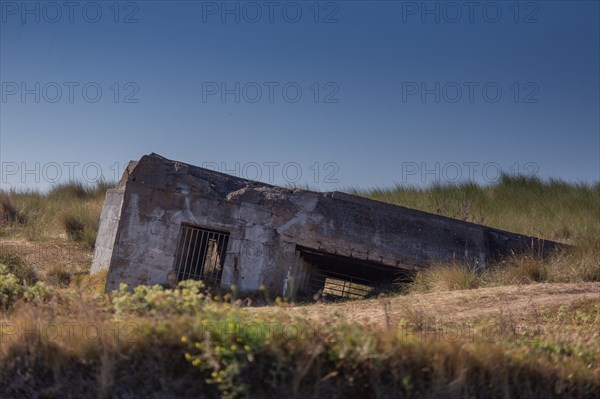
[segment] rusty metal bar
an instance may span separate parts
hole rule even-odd
[[[312,293],[321,290],[324,297],[334,297],[332,299],[363,298],[376,291],[377,283],[364,279],[355,277],[351,275],[343,274],[329,271],[325,272],[318,271],[310,274],[309,286]]]
[[[205,232],[204,230],[199,230],[198,235],[201,236],[196,238],[195,246],[198,250],[196,256],[192,258],[192,260],[194,267],[193,272],[188,276],[189,278],[198,279],[202,272],[202,265],[199,261],[202,257],[205,251],[203,244],[204,240]]]
[[[185,258],[184,254],[185,254],[187,248],[189,248],[190,236],[190,230],[182,228],[181,233],[183,237],[177,258],[178,259],[177,274],[178,281],[185,279]]]
[[[184,225],[181,227],[180,240],[174,264],[178,280],[179,281],[187,279],[200,279],[210,283],[219,283],[222,275],[222,268],[224,263],[229,234],[191,226]]]

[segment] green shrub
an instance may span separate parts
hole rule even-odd
[[[292,392],[299,391],[303,373],[308,370],[297,372],[298,364],[306,354],[326,357],[322,339],[333,338],[335,333],[326,329],[322,330],[299,318],[290,317],[276,312],[253,315],[246,313],[237,306],[226,303],[208,302],[181,340],[185,347],[184,358],[193,366],[203,371],[207,376],[205,380],[208,384],[216,386],[222,398],[250,397],[258,389],[252,374],[259,378],[268,378],[273,386],[265,389],[273,389],[277,384],[289,385]],[[262,357],[260,366],[255,362]],[[364,334],[365,339],[370,337]],[[256,374],[259,369],[261,374]]]
[[[8,252],[0,252],[0,262],[6,266],[8,272],[12,274],[22,283],[29,285],[31,285],[37,282],[38,278],[37,274],[32,266],[31,266],[23,259],[21,255],[15,252],[6,251]]]
[[[177,288],[171,289],[165,288],[159,285],[151,286],[140,285],[130,291],[126,284],[121,284],[118,291],[112,293],[112,304],[117,318],[121,317],[127,314],[144,315],[167,314],[195,314],[201,311],[206,303],[210,301],[210,297],[205,290],[204,284],[200,281],[188,280],[178,283]]]
[[[8,267],[5,265],[0,263],[0,308],[5,309],[9,308],[17,299],[22,297],[24,292],[25,288],[17,277],[9,272]]]
[[[10,272],[9,266],[0,263],[0,309],[9,309],[17,300],[22,299],[29,301],[46,300],[50,297],[51,293],[44,283],[38,282],[33,285],[27,285],[19,278]]]

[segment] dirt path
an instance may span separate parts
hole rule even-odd
[[[340,313],[348,320],[369,324],[383,324],[396,321],[419,312],[431,318],[454,322],[502,314],[509,314],[515,317],[533,314],[542,308],[555,308],[583,300],[597,300],[600,304],[600,283],[583,283],[579,284],[539,284],[493,287],[470,290],[438,292],[426,294],[416,294],[332,304],[319,304],[286,308],[285,311],[316,320],[321,319],[335,312]],[[259,312],[272,310],[271,307],[252,310]]]
[[[71,242],[65,241],[49,241],[45,242],[20,240],[8,240],[2,239],[0,242],[0,254],[7,253],[18,255],[35,268],[36,272],[42,277],[54,266],[59,265],[72,272],[79,272],[83,270],[88,270],[92,259],[92,251],[84,249],[80,246]]]

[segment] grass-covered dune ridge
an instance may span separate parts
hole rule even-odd
[[[382,201],[510,231],[568,243],[576,243],[589,240],[600,236],[600,182],[592,185],[569,183],[557,180],[544,181],[539,179],[504,175],[496,183],[483,186],[472,183],[439,185],[422,188],[397,186],[393,188],[386,188],[365,190],[353,189],[353,193]]]

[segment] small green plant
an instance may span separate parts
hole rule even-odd
[[[324,355],[323,345],[317,340],[323,338],[311,325],[302,320],[266,314],[251,317],[234,305],[212,303],[204,309],[200,316],[199,323],[195,323],[189,334],[183,335],[181,341],[185,347],[184,358],[193,366],[203,371],[207,376],[205,380],[208,384],[216,386],[222,398],[249,397],[255,388],[253,379],[247,377],[258,367],[257,358],[270,359],[267,363],[262,363],[263,373],[277,382],[289,380],[293,392],[299,389],[298,373],[294,373],[294,353],[301,352],[314,345],[319,346],[314,355]],[[304,374],[308,371],[303,369]]]
[[[119,318],[127,314],[143,315],[168,314],[195,314],[202,311],[206,303],[210,301],[210,296],[205,290],[204,284],[200,281],[188,280],[179,283],[176,288],[172,289],[165,288],[159,285],[151,286],[137,286],[131,292],[126,284],[121,284],[118,291],[112,294],[112,302],[116,317]]]
[[[5,309],[9,308],[18,298],[22,297],[25,288],[24,287],[16,276],[10,273],[7,266],[0,263],[0,308]]]
[[[35,301],[40,299],[47,300],[51,294],[50,290],[42,282],[38,282],[33,285],[27,285],[18,277],[11,273],[8,266],[0,263],[0,309],[9,309],[17,300],[22,299],[29,301]]]
[[[31,285],[38,281],[38,277],[33,267],[28,264],[19,253],[10,251],[0,252],[0,262],[6,266],[8,272],[12,274],[21,282],[28,285]]]

